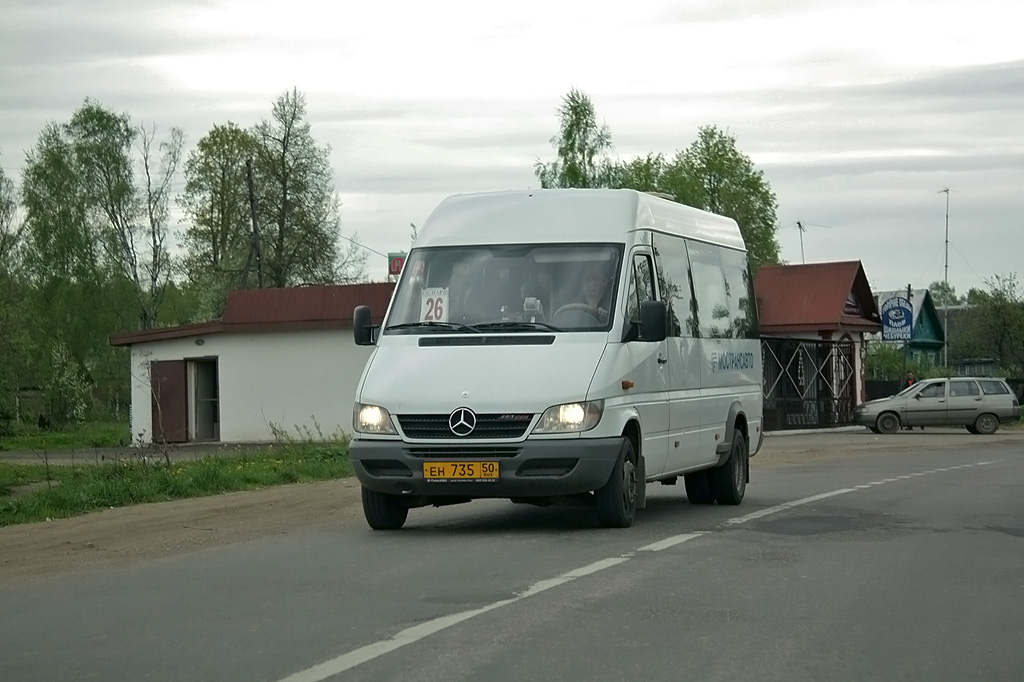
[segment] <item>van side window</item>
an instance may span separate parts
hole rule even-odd
[[[950,397],[958,397],[977,396],[981,394],[976,383],[972,380],[954,380],[950,382]]]
[[[629,322],[639,322],[640,316],[640,306],[644,301],[654,300],[654,296],[651,257],[646,254],[636,254],[634,257],[629,286],[627,302],[627,317]]]
[[[726,284],[726,290],[728,298],[731,330],[733,338],[757,338],[759,334],[757,314],[750,271],[747,264],[746,254],[740,251],[723,248],[720,253]]]
[[[684,239],[656,233],[654,237],[654,247],[660,296],[667,304],[669,318],[668,335],[690,338],[699,336],[696,321],[696,313],[691,291],[690,266]]]
[[[731,318],[725,278],[723,274],[719,247],[690,240],[685,240],[690,262],[700,335],[707,338],[729,338],[733,336]]]

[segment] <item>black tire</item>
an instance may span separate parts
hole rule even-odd
[[[900,420],[897,414],[892,412],[886,412],[878,416],[876,423],[876,427],[879,432],[886,434],[894,434],[898,432],[900,428]]]
[[[870,431],[875,434],[879,434],[880,432],[878,428],[874,426],[868,426],[869,431]]]
[[[401,528],[407,519],[409,508],[401,497],[371,490],[362,487],[362,504],[365,518],[370,527],[376,530],[396,530]]]
[[[990,435],[995,433],[999,427],[999,419],[994,415],[989,413],[985,413],[978,416],[974,424],[974,428],[977,434]]]
[[[712,469],[708,472],[712,491],[717,502],[721,505],[737,505],[741,503],[744,497],[749,463],[748,458],[748,451],[745,437],[739,429],[734,429],[730,452],[726,461],[721,465]]]
[[[711,483],[708,470],[701,471],[684,475],[685,487],[687,498],[690,503],[700,505],[713,504],[715,500],[715,496],[712,490]]]
[[[616,463],[608,482],[594,493],[595,510],[601,526],[612,528],[623,528],[630,527],[634,520],[637,507],[637,485],[645,483],[637,481],[637,456],[629,438],[624,438]]]
[[[979,432],[978,431],[973,424],[969,424],[964,426],[969,433],[974,434],[978,434]]]

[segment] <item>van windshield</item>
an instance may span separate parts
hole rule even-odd
[[[385,333],[492,333],[542,330],[555,331],[590,331],[611,329],[623,246],[618,244],[500,245],[424,248],[414,249],[405,263],[392,308],[385,326]]]

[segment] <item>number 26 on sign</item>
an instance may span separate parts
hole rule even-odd
[[[422,291],[420,321],[427,321],[446,322],[448,319],[448,289],[439,287],[437,288],[427,288]]]

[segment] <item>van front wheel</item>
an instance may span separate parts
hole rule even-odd
[[[403,526],[407,518],[409,509],[405,502],[401,497],[371,490],[362,487],[362,504],[365,518],[369,526],[376,530],[397,530]]]
[[[637,486],[645,483],[637,479],[636,455],[632,443],[628,438],[624,438],[615,467],[608,482],[594,493],[594,501],[598,519],[603,527],[625,528],[632,526],[637,506]]]

